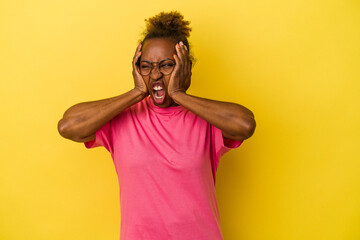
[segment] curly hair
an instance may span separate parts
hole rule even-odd
[[[192,29],[189,25],[190,25],[190,21],[185,21],[183,15],[177,11],[173,11],[169,12],[161,12],[158,14],[145,20],[146,24],[146,29],[142,32],[143,39],[138,41],[144,43],[147,39],[158,38],[167,38],[172,40],[176,43],[182,41],[188,49],[189,53],[189,59],[194,63],[196,59],[194,58],[187,38],[190,37],[190,33]]]

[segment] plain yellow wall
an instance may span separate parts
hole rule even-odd
[[[218,169],[216,187],[222,227],[225,239],[264,240],[355,240],[360,239],[360,177],[359,130],[360,2],[355,0],[289,1],[223,1],[107,1],[93,0],[89,1],[1,0],[0,5],[0,94],[1,110],[0,179],[0,240],[59,240],[68,239],[81,240],[118,239],[120,232],[119,190],[115,171],[110,155],[105,148],[87,150],[84,145],[62,138],[57,131],[57,124],[65,110],[76,103],[103,99],[119,95],[133,88],[131,63],[136,46],[145,25],[144,19],[163,11],[178,10],[190,21],[193,29],[190,39],[197,62],[193,70],[192,84],[188,93],[197,96],[238,103],[254,111],[257,126],[254,135],[239,148],[224,155]]]

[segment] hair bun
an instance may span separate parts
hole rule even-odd
[[[184,20],[184,18],[182,14],[177,11],[170,11],[172,12],[164,13],[166,12],[161,12],[158,14],[145,20],[146,24],[146,30],[148,33],[155,32],[164,32],[171,33],[175,35],[179,34],[184,36],[188,38],[192,29],[189,27],[190,23],[190,21],[188,21]]]

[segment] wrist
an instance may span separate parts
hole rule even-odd
[[[135,88],[131,90],[136,93],[138,96],[139,97],[141,97],[141,99],[145,98],[148,94],[145,92],[144,92],[137,88]]]
[[[169,95],[173,100],[175,102],[178,104],[179,104],[178,101],[182,96],[186,95],[186,92],[181,90],[173,92],[170,94]]]

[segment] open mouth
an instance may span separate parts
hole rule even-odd
[[[155,103],[159,104],[163,104],[165,100],[165,96],[166,94],[165,90],[165,86],[163,82],[159,81],[155,82],[154,81],[151,85],[152,92],[153,98],[155,102]]]

